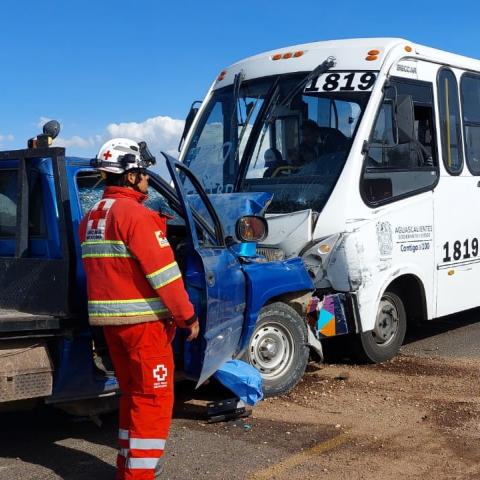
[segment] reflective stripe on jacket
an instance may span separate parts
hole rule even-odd
[[[126,187],[107,187],[101,200],[86,214],[80,225],[80,238],[82,249],[82,258],[87,277],[88,305],[89,317],[91,325],[117,325],[132,324],[173,317],[176,324],[183,327],[192,323],[195,318],[195,313],[185,290],[181,274],[166,236],[166,218],[141,205],[147,196]]]

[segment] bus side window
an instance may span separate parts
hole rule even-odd
[[[434,126],[433,97],[432,85],[424,82],[393,80],[394,89],[387,89],[384,100],[380,108],[373,128],[365,161],[362,182],[362,191],[364,199],[371,205],[394,200],[432,187],[436,182],[437,176]],[[413,130],[409,132],[397,132],[397,120],[395,116],[395,100],[399,106],[406,99],[413,119]],[[410,108],[413,102],[413,112]]]
[[[459,98],[457,81],[455,75],[450,69],[442,68],[439,72],[437,81],[441,139],[443,160],[444,165],[447,171],[452,175],[456,175],[460,174],[463,168],[463,156]]]
[[[466,161],[467,166],[472,175],[480,175],[480,142],[479,138],[480,130],[480,76],[471,74],[463,74],[461,81],[461,93],[463,117]]]

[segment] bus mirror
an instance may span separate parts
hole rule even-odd
[[[383,90],[384,92],[384,98],[392,100],[396,102],[398,95],[398,93],[396,85],[388,83],[386,83]]]
[[[397,136],[397,144],[403,144],[411,142],[414,138],[414,109],[412,95],[398,95],[395,109],[395,113]]]
[[[179,153],[181,149],[184,141],[187,136],[190,129],[197,114],[199,110],[199,106],[196,105],[201,103],[200,101],[196,101],[191,104],[190,110],[186,118],[184,128],[178,147],[178,151]]]

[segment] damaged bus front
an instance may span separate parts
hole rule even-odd
[[[269,224],[269,235],[258,250],[270,260],[301,256],[314,280],[316,291],[306,310],[316,310],[316,332],[319,339],[349,333],[362,359],[377,362],[394,357],[403,342],[408,318],[427,319],[437,316],[435,293],[438,277],[433,273],[437,255],[433,242],[435,198],[432,194],[440,175],[436,141],[441,135],[435,131],[434,91],[440,66],[434,62],[447,63],[447,54],[398,39],[377,38],[321,42],[291,47],[258,55],[232,65],[220,73],[199,109],[192,109],[186,123],[180,158],[199,178],[207,192],[220,195],[232,192],[268,192],[274,196],[265,213]]]

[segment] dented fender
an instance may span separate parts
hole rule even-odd
[[[296,257],[288,260],[264,263],[244,263],[242,267],[246,277],[246,285],[247,291],[246,300],[247,306],[246,310],[247,314],[245,321],[239,346],[239,351],[242,351],[247,345],[254,330],[260,310],[267,303],[272,299],[279,296],[296,292],[314,291],[314,287],[313,282],[309,275],[301,258]]]

